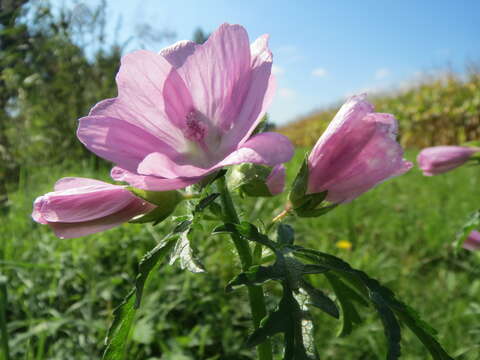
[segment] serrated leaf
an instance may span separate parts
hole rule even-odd
[[[247,272],[243,272],[238,275],[228,283],[225,289],[228,293],[236,288],[236,287],[244,285],[248,286],[259,285],[264,283],[269,280],[278,280],[283,278],[284,274],[282,270],[276,265],[265,267],[256,265],[251,267]]]
[[[340,315],[337,307],[334,301],[332,300],[320,290],[314,287],[306,281],[302,281],[300,285],[302,289],[306,292],[309,297],[306,303],[316,307],[320,309],[334,318],[338,319]]]
[[[341,317],[342,324],[338,332],[337,336],[345,336],[351,333],[353,328],[353,324],[358,324],[362,322],[361,318],[356,309],[352,301],[351,295],[353,290],[352,290],[334,275],[329,273],[325,274],[335,293],[340,304],[342,310]]]
[[[387,343],[388,347],[387,354],[387,360],[395,360],[399,358],[401,354],[400,339],[401,341],[401,331],[400,326],[395,316],[395,315],[385,303],[383,298],[377,295],[377,293],[373,293],[371,297],[373,303],[379,315],[383,325],[385,337],[387,338]]]
[[[181,269],[186,269],[194,273],[206,272],[203,265],[194,254],[194,252],[190,244],[190,241],[188,237],[188,231],[186,231],[181,234],[179,239],[176,243],[171,255],[169,264],[172,265],[175,261],[179,260]]]

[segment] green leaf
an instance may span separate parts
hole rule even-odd
[[[205,272],[204,266],[195,255],[195,251],[192,249],[188,235],[189,231],[186,231],[181,234],[179,239],[176,243],[170,259],[170,266],[177,260],[179,260],[181,269],[186,269],[194,273],[198,273]]]
[[[104,352],[102,360],[124,360],[126,357],[125,351],[128,338],[136,311],[134,307],[135,299],[135,292],[133,289],[118,307],[113,312],[114,319],[108,331],[106,341],[107,346]]]
[[[201,212],[206,208],[213,204],[216,199],[220,194],[221,193],[212,193],[199,201],[198,203],[195,207],[193,213]]]
[[[294,241],[294,230],[290,225],[286,224],[281,224],[278,226],[277,233],[277,242],[282,245],[293,245]]]
[[[320,290],[314,287],[306,281],[301,281],[300,287],[307,293],[309,298],[307,303],[316,307],[320,309],[331,316],[337,319],[340,317],[338,308],[333,300],[332,300]]]
[[[342,324],[338,332],[338,336],[345,336],[351,333],[353,328],[353,324],[358,324],[362,322],[361,318],[356,309],[352,301],[353,300],[352,296],[353,290],[343,283],[339,278],[332,274],[326,272],[325,276],[326,276],[334,291],[340,304],[342,310],[341,317]]]
[[[177,238],[167,237],[164,241],[160,242],[157,246],[145,255],[142,259],[139,264],[139,272],[136,279],[135,286],[136,291],[135,296],[135,308],[138,308],[140,305],[144,286],[147,278],[150,272],[158,262],[160,259],[164,258],[169,255],[173,248],[176,243]]]
[[[248,271],[241,273],[234,278],[229,282],[225,288],[226,292],[232,292],[236,287],[244,285],[247,286],[259,285],[264,283],[270,280],[280,280],[285,276],[282,270],[278,265],[274,265],[266,267],[257,265],[253,265]]]

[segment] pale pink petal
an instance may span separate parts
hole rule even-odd
[[[183,65],[187,58],[193,54],[199,45],[192,41],[183,40],[177,42],[172,45],[161,50],[159,54],[166,58],[170,64],[174,67],[178,69]]]
[[[122,186],[106,184],[104,185],[94,185],[86,186],[48,193],[38,198],[35,202],[35,209],[41,213],[42,219],[48,222],[83,222],[107,216],[118,211],[123,208],[136,197]]]
[[[57,191],[67,190],[75,188],[96,185],[110,185],[110,184],[97,180],[88,178],[76,177],[66,177],[60,179],[56,182],[54,186],[54,190]]]
[[[247,33],[244,28],[238,25],[223,24],[215,31],[211,35],[205,43],[196,47],[194,51],[185,59],[183,64],[177,70],[187,86],[193,99],[195,109],[201,113],[220,129],[228,130],[235,119],[230,116],[239,111],[250,83],[250,47]],[[181,47],[181,51],[191,51],[192,45]],[[179,62],[173,61],[177,66]],[[184,57],[183,53],[178,57]]]
[[[189,164],[181,165],[173,161],[162,153],[156,152],[148,155],[138,166],[137,173],[143,175],[151,175],[164,178],[171,179],[182,177],[201,177],[210,171],[207,167],[207,169],[200,168]]]
[[[175,158],[180,156],[172,147],[143,129],[128,122],[105,116],[90,116],[80,119],[77,135],[81,142],[91,151],[101,157],[129,170],[135,171],[142,160],[149,154],[153,152],[160,151],[167,155]]]
[[[253,163],[274,166],[280,163],[288,162],[291,158],[293,156],[294,150],[293,146],[287,137],[278,133],[270,132],[257,134],[248,140],[237,150],[232,153],[214,167],[216,168],[243,163]]]
[[[268,35],[263,35],[256,40],[251,46],[252,59],[251,62],[251,77],[250,84],[238,116],[232,125],[231,130],[226,133],[222,140],[222,148],[226,149],[230,149],[237,144],[242,143],[247,140],[265,114],[268,107],[271,103],[275,92],[276,84],[275,77],[271,74],[272,60],[272,55],[268,47]]]
[[[282,164],[281,164],[274,167],[269,175],[266,180],[266,184],[269,190],[272,195],[276,195],[282,193],[284,189],[285,185],[285,178],[286,170],[284,165]]]
[[[119,181],[126,182],[132,186],[137,188],[154,191],[162,191],[182,189],[188,186],[199,182],[202,178],[181,178],[167,179],[149,175],[150,176],[140,175],[118,167],[114,167],[111,172],[111,176],[114,180]]]
[[[62,222],[56,222],[48,223],[58,237],[64,239],[80,237],[107,230],[120,225],[130,220],[134,217],[141,214],[146,213],[152,210],[154,206],[137,198],[132,201],[122,209],[110,215],[97,219],[89,221],[72,223]]]

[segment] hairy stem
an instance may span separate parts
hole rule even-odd
[[[249,286],[247,287],[252,315],[255,328],[259,327],[261,320],[267,315],[262,286]],[[225,222],[234,223],[239,223],[239,219],[236,211],[229,191],[226,185],[224,176],[218,179],[218,184],[221,196],[221,200],[223,207],[225,219]],[[245,272],[253,263],[251,250],[246,240],[242,239],[238,234],[232,233],[231,236],[241,261],[242,268]],[[258,360],[273,360],[270,340],[266,340],[265,342],[257,346]]]

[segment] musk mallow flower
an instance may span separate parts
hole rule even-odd
[[[366,95],[362,94],[348,99],[335,116],[312,150],[302,171],[304,179],[296,180],[290,198],[294,206],[298,206],[308,201],[314,208],[324,199],[334,204],[349,202],[381,182],[393,177],[404,173],[412,167],[411,163],[403,159],[403,149],[396,140],[398,127],[396,120],[393,115],[384,113],[376,113],[372,104],[365,100]],[[304,188],[301,197],[295,186]],[[325,194],[325,198],[321,196],[317,198],[311,196]]]
[[[82,143],[94,153],[116,164],[111,174],[115,180],[129,182],[133,187],[155,191],[160,191],[184,188],[199,181],[208,174],[225,166],[248,162],[273,166],[287,161],[293,156],[293,147],[286,137],[277,133],[266,132],[251,136],[273,98],[275,82],[271,73],[272,55],[267,45],[268,35],[263,35],[250,44],[246,30],[240,25],[222,24],[202,46],[190,41],[181,41],[156,53],[144,50],[136,51],[123,57],[117,77],[118,97],[99,102],[86,117],[80,119],[77,135]]]
[[[134,195],[123,186],[109,184],[101,181],[85,178],[70,177],[58,180],[54,187],[54,191],[39,197],[35,200],[32,217],[36,222],[48,225],[59,238],[74,238],[100,232],[120,225],[139,215],[144,214],[156,209],[156,206]]]
[[[464,249],[466,249],[472,251],[480,250],[480,232],[473,230],[469,235],[462,245]]]
[[[480,152],[480,148],[476,147],[458,146],[436,146],[423,149],[417,156],[417,161],[420,168],[425,176],[432,176],[447,172],[460,166],[467,162],[475,153]]]

